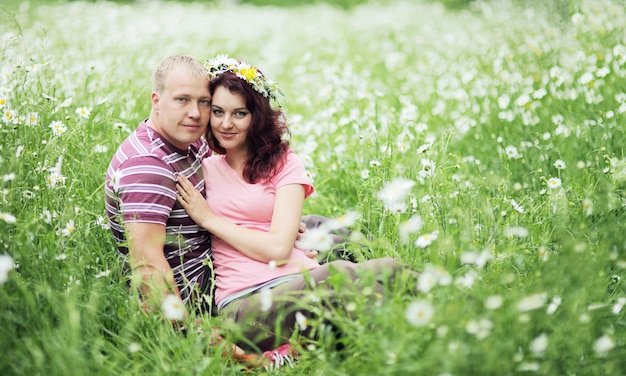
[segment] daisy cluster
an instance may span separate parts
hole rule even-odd
[[[245,81],[256,91],[264,97],[274,101],[280,106],[284,97],[283,93],[276,83],[266,78],[260,70],[253,66],[242,61],[231,58],[226,55],[221,54],[205,62],[205,66],[207,70],[207,75],[210,80],[226,72],[230,72],[235,74],[240,78]]]

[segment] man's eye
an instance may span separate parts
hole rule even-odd
[[[210,101],[208,100],[201,100],[200,103],[202,106],[208,106],[210,105]]]

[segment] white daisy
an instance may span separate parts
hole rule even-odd
[[[185,310],[184,305],[181,299],[177,295],[169,294],[163,301],[161,307],[166,318],[173,320],[181,320],[184,318]]]
[[[303,331],[307,329],[308,325],[308,320],[306,316],[305,315],[298,311],[295,315],[296,322],[298,325],[300,331]]]
[[[547,293],[537,293],[523,298],[518,301],[517,308],[520,312],[525,312],[537,309],[541,307],[546,303],[547,297]]]
[[[438,231],[433,231],[433,232],[425,234],[419,236],[415,242],[416,247],[425,248],[432,244],[437,238],[438,236]]]
[[[487,309],[492,310],[498,309],[502,305],[503,301],[503,298],[499,295],[494,295],[487,297],[484,304]]]
[[[299,239],[296,241],[296,245],[298,248],[312,250],[317,250],[321,252],[326,251],[331,249],[334,243],[333,239],[326,228],[322,227],[318,227],[307,231],[301,235]]]
[[[8,275],[10,271],[14,269],[15,266],[12,257],[9,255],[0,255],[0,284],[1,284],[5,283],[8,279]]]
[[[7,223],[15,223],[16,221],[16,217],[9,213],[0,212],[0,219],[5,221]]]
[[[427,325],[430,321],[434,314],[434,309],[430,302],[425,300],[418,300],[411,303],[407,308],[405,313],[405,317],[410,324],[416,326],[423,326]]]
[[[550,178],[547,182],[548,187],[552,189],[555,189],[561,187],[562,184],[561,179],[553,177],[554,178]]]
[[[530,232],[526,228],[518,226],[509,226],[511,227],[507,227],[504,231],[504,235],[507,237],[516,237],[523,238],[528,236]]]
[[[609,336],[605,335],[604,335],[600,337],[594,342],[593,348],[597,355],[601,357],[605,357],[609,351],[615,347],[615,343],[614,342]]]
[[[259,301],[260,305],[259,307],[261,311],[265,312],[271,308],[273,299],[272,290],[268,288],[262,288],[260,292],[260,297]]]
[[[533,340],[530,345],[530,349],[532,353],[536,356],[541,357],[544,353],[548,346],[548,336],[544,333],[542,333],[534,339]]]
[[[559,170],[562,170],[566,168],[566,165],[564,161],[560,159],[558,160],[556,160],[553,165],[555,165],[553,166]]]

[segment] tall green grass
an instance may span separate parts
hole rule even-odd
[[[280,84],[290,99],[284,108],[292,125],[292,146],[305,158],[318,192],[306,202],[306,212],[338,217],[355,210],[361,219],[352,227],[369,247],[353,247],[358,259],[394,255],[424,273],[419,295],[398,282],[385,304],[371,308],[355,296],[347,311],[328,312],[346,333],[342,352],[325,336],[304,348],[295,369],[280,369],[281,374],[353,375],[372,374],[476,375],[531,373],[553,375],[623,374],[626,367],[623,275],[626,267],[625,209],[626,159],[624,148],[626,101],[626,20],[622,1],[569,2],[567,16],[540,7],[525,9],[507,2],[476,3],[454,13],[435,3],[394,2],[386,5],[365,4],[348,11],[320,5],[286,9],[210,4],[74,2],[50,6],[24,4],[4,12],[0,28],[0,176],[0,254],[10,255],[15,265],[0,288],[0,373],[4,375],[165,374],[238,374],[242,366],[221,357],[222,350],[209,345],[206,335],[192,331],[185,336],[175,332],[162,316],[141,314],[136,297],[128,291],[111,235],[97,220],[102,216],[104,171],[117,146],[149,112],[150,70],[165,55],[181,52],[207,58],[222,52],[251,62]],[[379,198],[380,190],[400,178],[416,183],[399,201],[400,209],[390,211]],[[436,239],[424,248],[415,244],[424,234]],[[62,121],[67,131],[56,136],[50,126]],[[226,323],[203,317],[204,329]],[[423,224],[402,235],[411,218]]]

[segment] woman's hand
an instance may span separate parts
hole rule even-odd
[[[179,175],[177,178],[177,189],[178,191],[177,200],[183,207],[194,222],[205,229],[207,229],[206,223],[210,221],[210,219],[213,214],[205,199],[200,192],[196,190],[189,180],[183,175]]]

